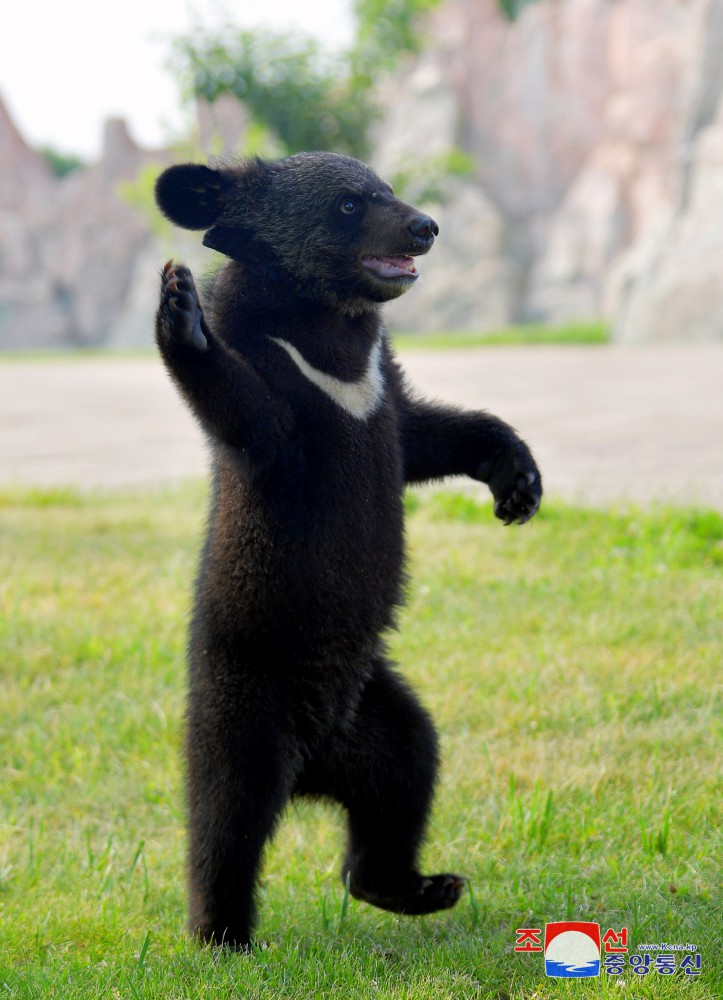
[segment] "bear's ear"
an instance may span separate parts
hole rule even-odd
[[[155,185],[155,199],[162,213],[174,224],[192,230],[207,229],[215,223],[222,211],[226,195],[233,182],[227,174],[200,164],[183,164],[170,167],[157,178]]]

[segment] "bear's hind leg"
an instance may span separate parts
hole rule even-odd
[[[238,950],[249,949],[255,912],[254,896],[263,850],[288,799],[294,771],[293,754],[285,741],[281,713],[275,719],[268,702],[257,710],[224,705],[222,696],[214,699],[206,689],[204,695],[192,691],[188,714],[186,739],[189,824],[189,847],[190,933],[201,941]]]
[[[343,878],[349,877],[351,895],[380,908],[410,915],[425,914],[455,906],[467,881],[454,874],[420,875],[416,864],[431,804],[438,763],[436,734],[429,716],[401,679],[381,660],[364,691],[353,725],[323,748],[323,754],[306,766],[296,789],[297,793],[328,796],[342,803],[348,810],[348,850],[343,869]]]

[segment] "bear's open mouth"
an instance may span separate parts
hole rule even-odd
[[[361,262],[363,266],[378,276],[384,278],[396,278],[400,277],[416,279],[419,273],[416,268],[413,256],[405,255],[392,255],[385,257],[371,257],[363,258]]]

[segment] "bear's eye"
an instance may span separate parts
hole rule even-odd
[[[352,215],[358,211],[360,207],[359,203],[356,199],[349,197],[345,197],[340,203],[339,207],[342,213],[348,215]]]

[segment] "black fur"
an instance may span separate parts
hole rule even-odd
[[[353,896],[398,913],[419,914],[453,906],[465,882],[455,875],[421,876],[417,866],[439,760],[432,720],[387,661],[383,638],[404,595],[403,494],[405,483],[463,474],[488,482],[495,499],[495,512],[505,523],[526,521],[538,509],[541,479],[527,446],[498,418],[418,401],[409,394],[384,335],[377,304],[402,293],[416,279],[411,256],[427,252],[438,230],[434,220],[402,203],[363,163],[331,154],[313,153],[268,163],[257,160],[217,171],[194,165],[175,166],[159,177],[156,190],[160,207],[174,223],[208,229],[204,242],[230,256],[214,283],[203,312],[189,269],[168,263],[163,273],[156,339],[169,372],[210,438],[213,457],[213,499],[198,579],[189,647],[190,677],[186,740],[190,826],[190,927],[201,939],[245,949],[252,931],[254,888],[263,849],[287,800],[298,794],[329,797],[345,806],[350,824],[345,868]]]

